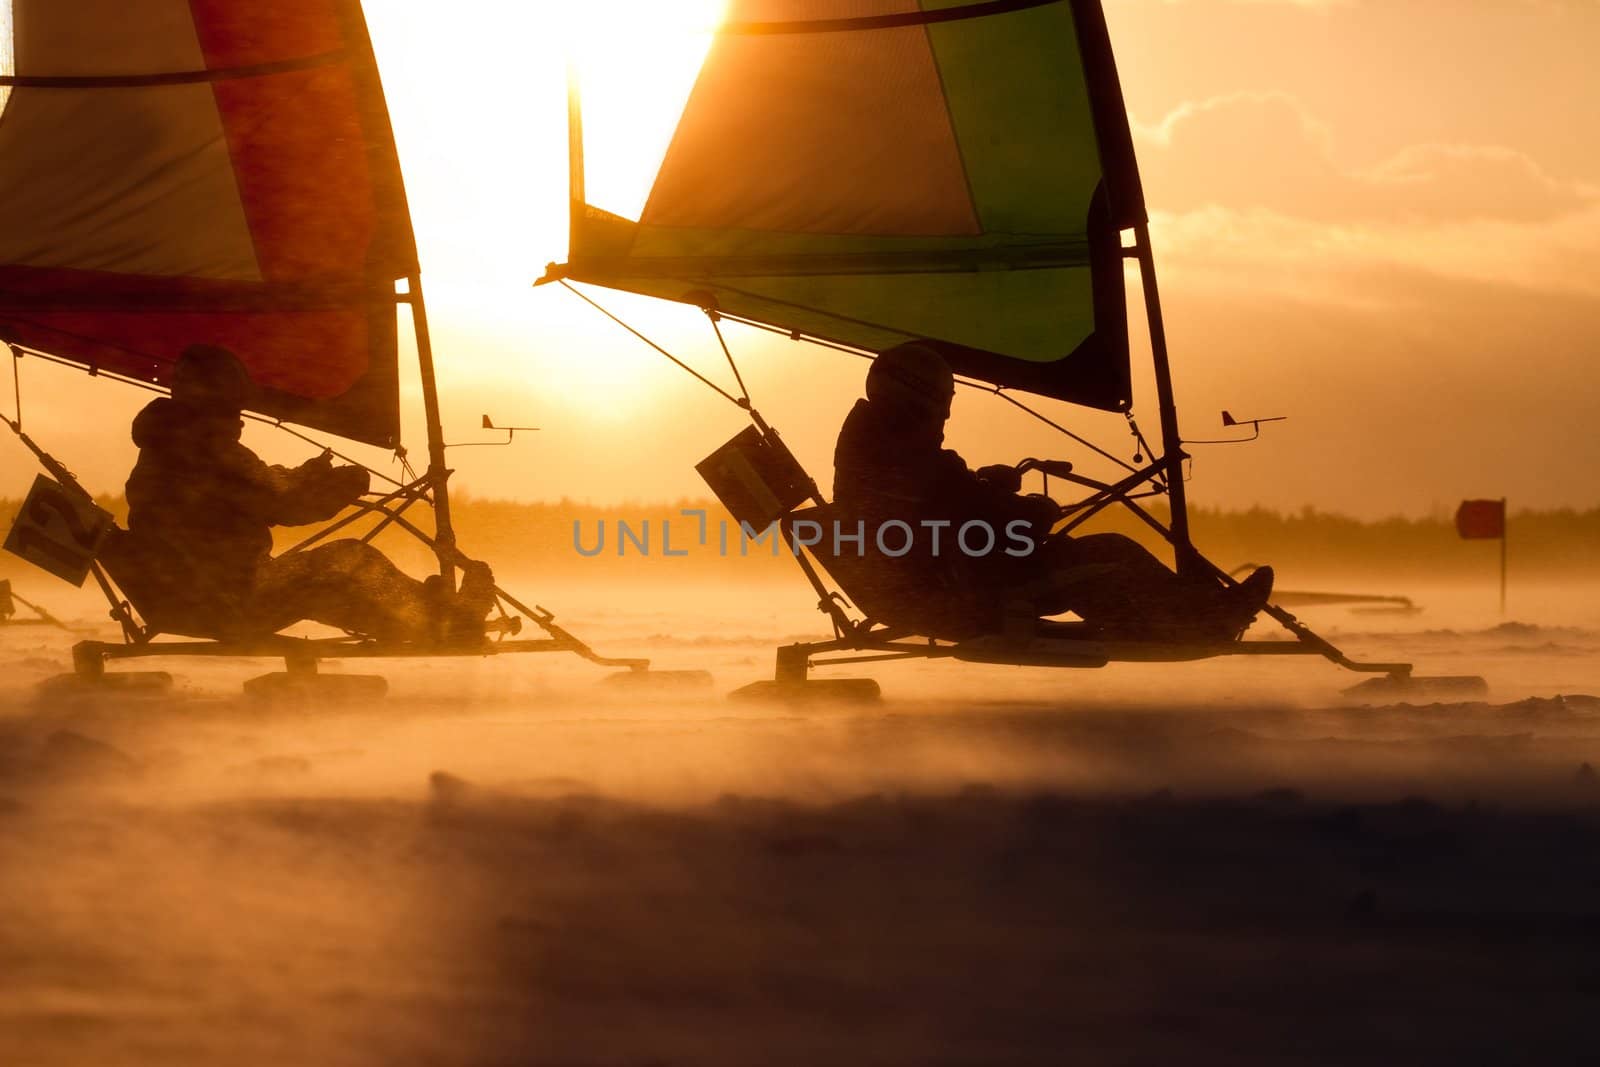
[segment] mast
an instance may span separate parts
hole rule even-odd
[[[577,211],[586,200],[582,112],[579,70],[575,61],[569,60],[567,67],[567,92],[569,171],[569,198],[573,211]]]
[[[452,472],[446,466],[444,444],[432,351],[421,281],[420,272],[413,272],[408,278],[408,289],[405,300],[411,307],[423,398],[429,458],[427,472],[435,516],[435,550],[438,557],[440,573],[453,588],[455,541],[448,496],[448,478]]]
[[[428,449],[427,479],[435,520],[434,548],[442,578],[453,592],[457,553],[448,497],[448,479],[452,471],[447,467],[432,348],[420,270],[405,184],[375,53],[360,0],[342,0],[347,39],[360,42],[360,63],[356,68],[365,81],[361,119],[368,133],[367,145],[377,171],[394,175],[388,190],[393,199],[390,209],[405,222],[406,254],[406,291],[394,300],[410,304],[423,399]]]
[[[1189,569],[1196,555],[1190,535],[1183,469],[1184,454],[1180,435],[1166,338],[1154,265],[1148,222],[1140,222],[1135,228],[1135,248],[1143,289],[1143,297],[1148,320],[1162,441],[1162,458],[1166,468],[1166,478],[1171,510],[1171,538],[1174,548],[1176,565],[1180,571]]]

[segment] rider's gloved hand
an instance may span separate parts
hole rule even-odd
[[[996,464],[980,468],[975,472],[980,479],[1005,491],[1015,493],[1021,490],[1022,475],[1012,466],[1001,464]]]
[[[365,468],[353,465],[334,466],[332,450],[325,450],[302,467],[315,475],[331,498],[353,500],[367,493],[370,486],[370,472]]]
[[[352,500],[364,495],[370,487],[370,474],[364,467],[352,466],[331,467],[329,474],[330,482],[337,487],[338,494]]]
[[[1030,522],[1034,528],[1047,534],[1049,530],[1061,516],[1061,506],[1054,500],[1045,494],[1027,494],[1026,499],[1030,506]]]

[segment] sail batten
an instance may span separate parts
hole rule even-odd
[[[145,382],[164,384],[181,350],[193,343],[221,344],[236,351],[262,390],[260,413],[376,444],[397,444],[399,423],[395,281],[416,273],[416,255],[392,133],[359,3],[351,0],[15,0],[15,73],[0,80],[7,92],[0,130],[0,340]]]
[[[576,277],[618,275],[702,278],[757,273],[772,277],[818,275],[853,275],[961,273],[989,270],[1020,270],[1089,265],[1091,252],[1087,241],[1041,244],[1036,246],[967,249],[931,253],[915,251],[902,252],[729,256],[585,257],[567,271]]]
[[[1064,3],[1068,0],[979,0],[979,2],[966,2],[950,7],[836,18],[811,18],[783,21],[736,21],[727,23],[719,29],[720,33],[738,35],[773,35],[854,32],[926,25],[988,17],[1056,3]]]
[[[64,89],[112,89],[145,88],[213,82],[258,77],[295,71],[342,62],[348,57],[343,49],[315,55],[229,68],[190,70],[117,75],[0,75],[0,87]]]
[[[558,273],[572,279],[684,302],[713,304],[727,313],[856,348],[878,350],[909,339],[941,346],[959,373],[1112,411],[1131,405],[1120,230],[1144,222],[1143,200],[1099,0],[975,3],[956,0],[738,0],[707,56],[638,221],[574,203],[569,261]]]

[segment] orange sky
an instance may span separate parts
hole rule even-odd
[[[1189,437],[1218,436],[1218,413],[1291,416],[1259,444],[1197,450],[1192,496],[1205,505],[1327,508],[1368,516],[1436,511],[1467,495],[1506,496],[1526,507],[1598,505],[1600,339],[1600,87],[1589,51],[1600,36],[1600,5],[1590,0],[1106,0],[1149,197],[1184,429]],[[673,18],[702,23],[714,0],[671,5],[569,4],[460,0],[448,7],[370,0],[366,4],[396,126],[422,252],[450,438],[479,440],[478,415],[545,428],[510,448],[455,451],[459,486],[485,495],[608,501],[703,494],[692,465],[742,426],[740,414],[565,292],[528,284],[565,250],[565,67],[572,40],[588,41],[591,200],[625,209],[641,198],[705,39],[671,27]],[[832,434],[860,387],[857,360],[733,330],[755,401],[826,484]],[[27,423],[95,488],[116,490],[134,458],[124,427],[144,395],[34,362],[23,366]],[[1026,425],[993,399],[962,396],[949,440],[977,464],[1042,453],[1076,458],[1064,441]],[[612,294],[596,295],[710,373],[728,373],[699,312]],[[1121,420],[1049,404],[1048,409],[1122,453],[1130,450]],[[24,452],[0,442],[0,495],[19,496],[33,475]],[[278,458],[298,458],[262,430],[249,439]],[[420,449],[418,421],[408,412],[407,440]],[[650,11],[654,25],[615,16]]]

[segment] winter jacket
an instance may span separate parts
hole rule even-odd
[[[871,615],[938,635],[959,637],[992,623],[1005,587],[1027,578],[1029,558],[1006,555],[1006,548],[1021,546],[1006,533],[1010,523],[1023,521],[1035,546],[1046,539],[1057,511],[1049,501],[1023,495],[970,469],[959,453],[943,448],[943,425],[907,417],[868,400],[859,400],[843,424],[835,450],[834,507],[851,534],[857,522],[865,524],[867,566],[858,568],[855,597]],[[988,553],[974,559],[960,550],[957,538],[962,525],[976,520],[988,523],[996,540]],[[911,526],[915,541],[904,555],[885,554],[877,546],[877,530],[896,520]],[[885,545],[897,553],[906,536],[897,528],[884,534]],[[969,543],[981,551],[987,535],[975,532]],[[949,524],[939,528],[937,552],[929,522]]]
[[[1016,521],[1028,522],[1036,541],[1043,541],[1056,514],[1054,506],[1036,497],[1024,496],[973,471],[958,453],[942,448],[942,427],[930,429],[903,420],[869,400],[859,400],[847,418],[836,444],[834,497],[836,505],[848,515],[874,521],[898,519],[915,525],[926,520],[951,522],[953,531],[968,521],[980,520],[991,524],[1003,548],[1007,524]]]
[[[236,414],[197,410],[163,397],[148,404],[133,422],[132,435],[141,452],[125,488],[129,506],[127,554],[140,563],[156,611],[174,621],[177,632],[215,632],[247,603],[259,567],[271,557],[273,525],[304,525],[331,518],[367,490],[368,476],[360,467],[333,467],[322,457],[293,468],[267,465],[240,441],[242,421]]]

